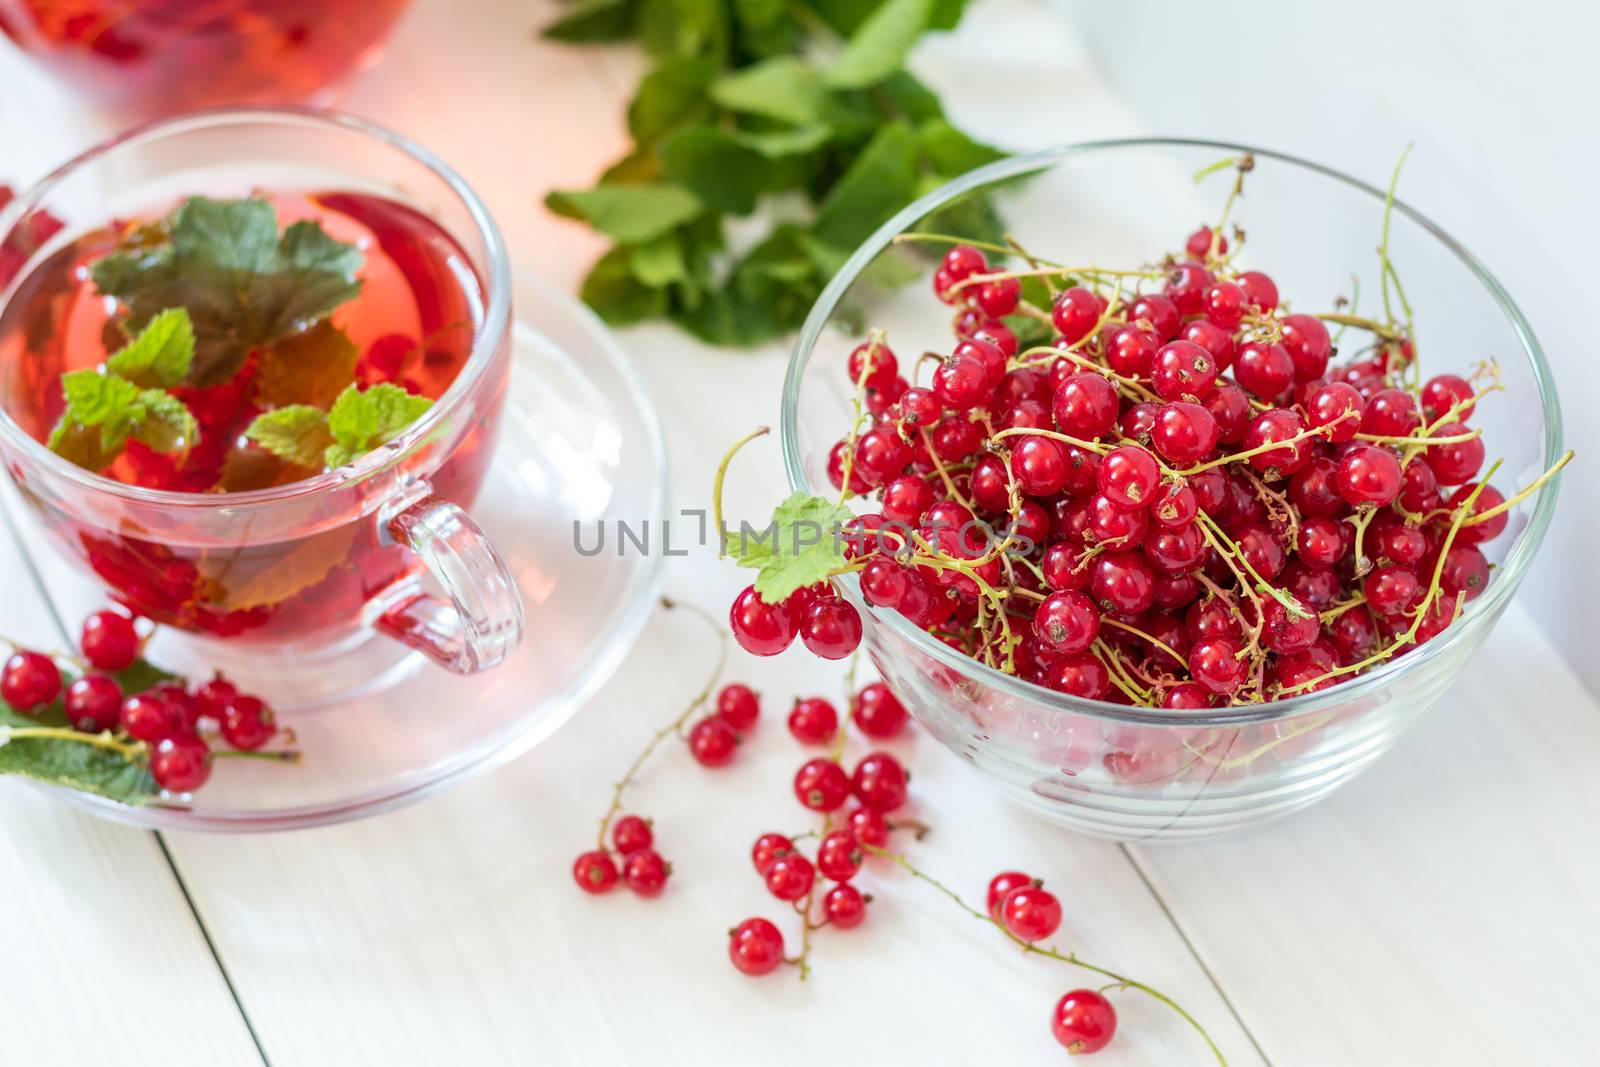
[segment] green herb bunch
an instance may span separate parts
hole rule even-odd
[[[1003,154],[951,126],[936,96],[902,67],[907,54],[926,31],[953,28],[966,0],[576,0],[570,13],[543,31],[547,38],[570,42],[638,41],[655,61],[627,109],[633,148],[589,189],[551,192],[545,203],[556,213],[585,221],[616,243],[590,270],[581,290],[586,302],[613,325],[666,317],[707,342],[746,346],[795,330],[829,278],[875,229],[913,199]],[[776,198],[782,199],[749,246],[731,250],[726,221],[752,214]],[[962,204],[962,233],[999,232],[986,201]]]

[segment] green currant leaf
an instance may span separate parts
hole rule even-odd
[[[263,406],[279,407],[296,404],[308,404],[324,409],[330,408],[339,394],[354,378],[358,352],[346,333],[325,318],[309,329],[281,340],[260,352],[255,388],[255,400]]]
[[[546,196],[546,205],[557,214],[586,221],[618,242],[632,244],[651,240],[700,215],[706,209],[698,197],[683,187],[666,182],[642,185],[601,185],[589,190],[557,191]]]
[[[659,65],[642,80],[628,110],[628,128],[637,143],[652,143],[676,129],[704,117],[709,110],[706,91],[717,69],[706,58],[668,60]]]
[[[144,414],[130,426],[131,436],[155,451],[167,454],[186,453],[197,443],[199,432],[198,423],[186,405],[176,397],[162,389],[145,389],[139,393],[139,402]]]
[[[870,15],[851,36],[844,49],[825,73],[826,85],[836,89],[862,89],[879,82],[901,67],[911,48],[928,27],[933,11],[933,0],[890,0]]]
[[[185,381],[201,388],[230,379],[251,349],[297,333],[358,294],[362,253],[352,245],[333,240],[315,221],[296,222],[279,234],[274,206],[260,198],[220,201],[196,197],[187,201],[165,221],[165,243],[147,243],[103,257],[90,268],[99,291],[118,299],[127,310],[129,326],[142,331],[163,310],[186,308],[192,323],[196,351]]]
[[[13,736],[13,731],[42,727],[65,728],[65,718],[57,706],[38,715],[26,715],[0,700],[0,775],[14,775],[101,796],[128,804],[145,804],[156,797],[158,789],[143,760],[70,737],[33,738]]]
[[[854,517],[849,508],[828,500],[797,491],[775,509],[769,526],[758,531],[743,527],[726,533],[726,551],[742,566],[757,570],[754,588],[768,604],[780,602],[799,589],[822,581],[847,563],[839,530]]]
[[[793,125],[802,125],[818,121],[821,117],[826,94],[821,74],[802,58],[783,56],[766,60],[737,72],[723,76],[710,85],[710,96],[718,105],[731,111],[770,118]]]
[[[383,383],[361,390],[352,384],[340,394],[327,416],[327,427],[333,439],[326,451],[324,461],[330,469],[342,466],[393,439],[410,426],[431,407],[432,401],[426,397],[414,396],[399,386]]]
[[[624,39],[634,32],[640,5],[639,0],[581,0],[572,10],[542,30],[541,35],[547,39],[572,43],[604,42]]]
[[[769,182],[769,167],[766,157],[721,130],[702,126],[680,131],[667,139],[661,149],[664,177],[688,189],[706,203],[714,204],[727,213],[745,216],[754,210],[757,200]]]
[[[144,388],[165,388],[178,384],[187,376],[194,357],[195,341],[192,323],[186,309],[180,307],[166,310],[157,314],[134,340],[108,358],[105,364],[108,372]]]
[[[321,471],[325,452],[333,442],[326,413],[317,407],[303,404],[291,404],[257,415],[245,431],[245,436],[269,453],[298,467],[313,471]]]

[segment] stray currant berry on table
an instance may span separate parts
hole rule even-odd
[[[618,870],[610,855],[605,852],[596,850],[581,854],[575,862],[573,869],[573,877],[578,886],[586,892],[593,894],[602,894],[612,889],[618,880]]]
[[[737,731],[748,731],[756,725],[760,710],[759,695],[748,686],[740,683],[731,683],[719,689],[715,704],[715,713]]]
[[[648,819],[635,815],[627,815],[619,818],[613,823],[611,830],[612,843],[618,853],[625,855],[653,846],[654,836],[652,825]]]
[[[1052,1031],[1058,1042],[1072,1054],[1089,1054],[1103,1049],[1115,1035],[1117,1024],[1116,1012],[1108,1000],[1096,991],[1080,989],[1068,992],[1058,1002],[1052,1015]]]
[[[729,932],[728,954],[734,966],[745,975],[760,976],[772,973],[784,962],[784,940],[781,931],[771,922],[762,918],[752,918],[744,921]]]
[[[61,672],[50,657],[36,651],[18,650],[9,657],[0,671],[0,697],[17,710],[27,714],[53,702],[61,691]]]
[[[821,697],[810,697],[796,701],[786,723],[791,735],[803,745],[828,745],[835,737],[838,727],[838,716],[833,704]]]
[[[691,753],[697,762],[707,767],[721,767],[731,762],[735,755],[740,737],[725,719],[714,715],[701,720],[692,727],[688,736],[688,743]]]
[[[663,893],[672,868],[657,851],[648,847],[630,853],[625,857],[622,867],[622,880],[627,887],[640,896],[655,897]]]

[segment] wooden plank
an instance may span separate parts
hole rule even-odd
[[[1134,847],[1134,854],[1271,1059],[1284,1064],[1385,1062],[1475,1064],[1593,1062],[1600,1053],[1600,1018],[1592,1009],[1594,959],[1600,956],[1600,856],[1592,846],[1600,815],[1600,708],[1525,612],[1513,605],[1476,661],[1396,752],[1325,804],[1256,833],[1206,844]]]
[[[189,1062],[228,1065],[262,1062],[246,1025],[156,835],[96,819],[23,782],[0,781],[5,830],[0,835],[0,886],[4,886],[6,918],[0,925],[0,967],[4,970],[6,1028],[4,1062],[49,1067],[101,1062],[169,1067],[179,1047]],[[8,527],[0,523],[0,633],[48,648],[64,647],[63,640]]]

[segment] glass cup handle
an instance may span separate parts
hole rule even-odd
[[[380,519],[380,539],[386,544],[402,544],[415,552],[445,591],[444,598],[417,590],[388,606],[374,624],[378,630],[416,649],[456,674],[472,674],[498,665],[518,646],[524,628],[524,609],[518,587],[490,540],[466,511],[452,503],[427,494],[430,487],[422,485],[421,498]]]

